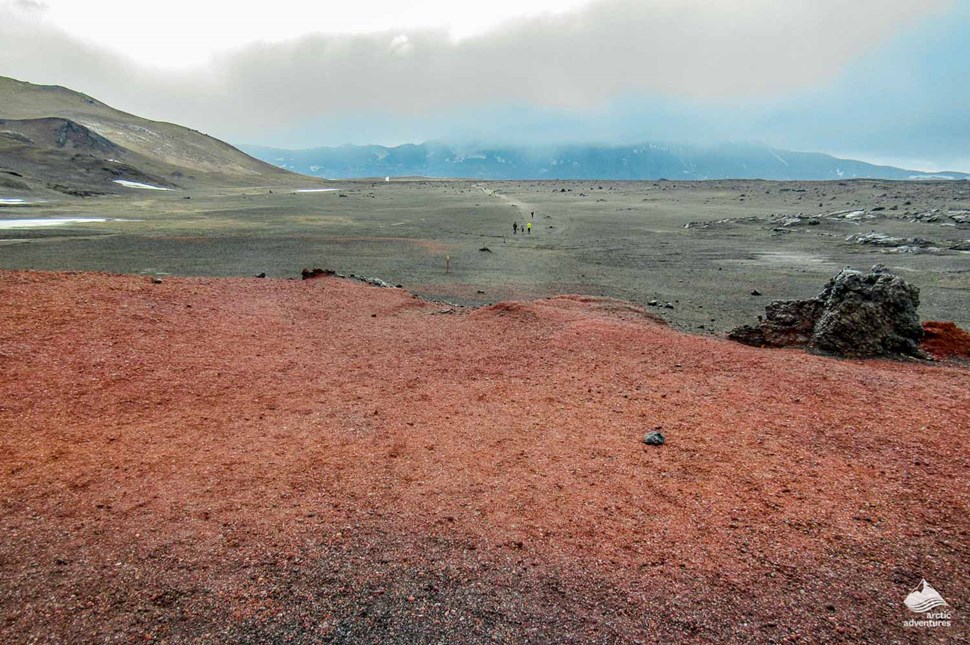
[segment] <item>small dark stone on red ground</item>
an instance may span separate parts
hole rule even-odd
[[[643,440],[645,444],[653,446],[659,446],[664,445],[665,441],[664,435],[659,431],[653,431],[646,434]]]

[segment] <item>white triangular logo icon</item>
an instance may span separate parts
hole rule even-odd
[[[924,613],[940,606],[946,606],[947,604],[940,594],[924,579],[917,588],[908,595],[904,601],[905,604],[909,610],[915,613]]]

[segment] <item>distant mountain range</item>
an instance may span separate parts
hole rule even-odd
[[[279,167],[255,159],[224,142],[183,126],[146,119],[117,110],[91,97],[63,87],[37,85],[0,76],[0,197],[52,194],[87,195],[131,192],[131,187],[180,188],[232,185],[306,185],[306,179]]]
[[[292,171],[333,179],[362,177],[411,176],[488,179],[493,180],[554,179],[651,180],[759,179],[782,180],[831,180],[861,178],[900,180],[970,180],[970,175],[956,172],[927,173],[839,158],[820,153],[796,152],[752,145],[730,144],[708,147],[648,143],[632,146],[573,145],[569,146],[525,147],[454,146],[436,142],[393,147],[348,145],[299,150],[243,145],[241,149],[262,160]]]
[[[241,150],[205,134],[175,124],[153,121],[116,110],[87,95],[62,87],[36,85],[0,76],[0,197],[12,198],[49,193],[81,195],[130,192],[131,188],[193,188],[205,186],[306,186],[307,178],[294,173],[332,179],[413,176],[507,180],[523,179],[682,180],[762,178],[776,180],[831,180],[861,178],[901,180],[970,179],[969,174],[954,172],[928,173],[835,158],[826,154],[785,151],[761,146],[735,144],[707,147],[650,143],[633,146],[576,145],[539,147],[450,145],[438,142],[397,146],[339,146],[294,151],[256,146],[241,146]]]

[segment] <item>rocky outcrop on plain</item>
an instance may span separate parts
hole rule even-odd
[[[970,210],[952,210],[946,211],[938,208],[920,212],[900,211],[896,205],[891,208],[876,207],[869,209],[849,209],[830,212],[812,213],[783,213],[702,221],[695,221],[685,224],[685,229],[712,229],[739,225],[756,224],[775,231],[786,232],[805,226],[817,226],[824,223],[834,224],[845,223],[858,225],[865,221],[904,221],[916,223],[936,224],[940,226],[964,228],[970,224]]]
[[[900,278],[881,265],[877,265],[866,273],[846,268],[834,277],[817,297],[804,300],[775,301],[767,306],[765,318],[756,326],[743,325],[731,331],[728,338],[745,344],[762,347],[784,347],[801,346],[836,355],[850,357],[895,356],[923,356],[920,344],[924,334],[917,311],[919,304],[919,289]]]
[[[382,288],[403,288],[403,285],[394,285],[379,278],[373,277],[360,276],[353,274],[346,275],[338,273],[331,269],[316,268],[312,269],[304,268],[301,272],[302,279],[305,280],[326,277],[347,278]]]
[[[958,211],[948,211],[948,218],[957,224],[970,224],[970,211],[962,210]]]
[[[845,238],[847,242],[863,245],[882,247],[884,253],[938,253],[941,249],[935,242],[922,238],[907,238],[895,237],[873,231],[869,233],[851,235]]]

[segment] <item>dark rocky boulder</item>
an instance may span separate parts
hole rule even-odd
[[[750,345],[762,347],[780,347],[801,346],[810,344],[815,324],[821,313],[824,304],[819,298],[804,300],[773,301],[767,306],[765,319],[756,326],[745,325],[732,330],[729,334],[730,339]]]
[[[316,268],[310,269],[304,268],[301,272],[302,279],[305,280],[312,279],[324,276],[332,276],[336,275],[335,271],[329,269],[325,270],[320,268]]]
[[[860,356],[899,355],[922,356],[920,346],[924,333],[917,310],[919,305],[919,289],[893,274],[880,264],[866,274],[846,269],[830,282],[819,297],[825,302],[825,306],[815,326],[812,343],[820,350],[836,354]]]
[[[762,347],[781,347],[804,346],[834,355],[858,357],[903,355],[923,357],[920,345],[924,332],[918,316],[919,289],[893,274],[880,264],[866,273],[846,268],[828,283],[819,296],[807,300],[775,301],[767,306],[765,319],[756,326],[741,326],[731,332],[728,338],[742,343]]]

